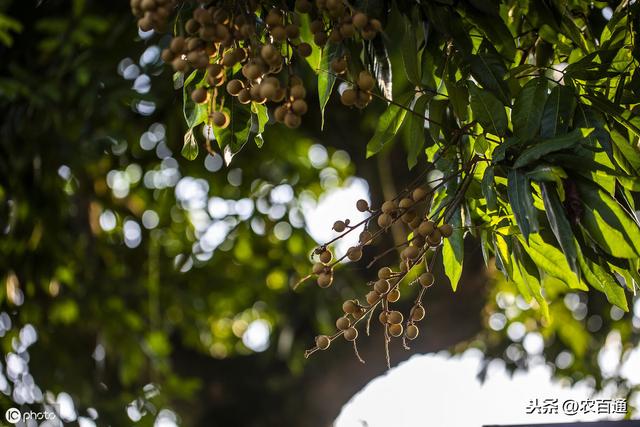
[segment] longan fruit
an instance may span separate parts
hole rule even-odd
[[[285,30],[287,38],[292,39],[297,39],[300,35],[300,27],[294,24],[288,24],[285,28]]]
[[[279,51],[278,50],[274,45],[270,44],[265,44],[260,50],[260,55],[265,61],[269,61],[271,60],[278,55],[279,55]]]
[[[179,36],[172,39],[169,46],[170,51],[177,54],[181,53],[185,50],[186,44],[185,40],[183,37]]]
[[[382,30],[382,23],[377,19],[374,18],[369,21],[369,23],[374,31],[378,32]]]
[[[229,94],[233,96],[237,96],[244,87],[243,82],[237,79],[233,79],[228,82],[226,86],[226,89]]]
[[[348,341],[353,341],[357,338],[358,334],[357,328],[351,327],[344,331],[344,338]]]
[[[301,119],[300,116],[294,113],[290,112],[288,112],[285,117],[284,122],[287,127],[291,128],[295,128],[299,127],[301,123]]]
[[[363,199],[359,199],[356,203],[356,207],[358,211],[363,212],[365,212],[369,210],[369,205],[367,201]]]
[[[412,192],[412,199],[416,202],[420,201],[426,198],[428,194],[428,193],[424,188],[418,187]]]
[[[342,308],[344,313],[351,314],[355,313],[358,308],[358,306],[357,301],[353,300],[347,300],[343,303]]]
[[[224,75],[224,68],[219,64],[210,64],[207,68],[207,73],[211,76],[215,77],[220,78]]]
[[[421,321],[425,316],[425,310],[423,306],[421,305],[417,305],[412,308],[411,312],[411,316],[412,321]]]
[[[242,104],[247,104],[251,102],[251,97],[250,90],[247,88],[243,88],[238,94],[238,101]]]
[[[385,201],[382,205],[381,209],[383,213],[388,214],[389,214],[395,211],[397,207],[396,203],[393,201]]]
[[[319,33],[323,31],[324,29],[324,22],[323,24],[322,20],[315,20],[310,23],[310,29],[312,33]]]
[[[408,198],[404,198],[402,199],[401,199],[398,206],[403,209],[407,209],[413,206],[414,202],[412,199]]]
[[[266,81],[263,81],[260,85],[260,97],[270,99],[276,95],[277,87],[271,83]]]
[[[215,111],[217,112],[213,112],[211,118],[214,125],[215,126],[219,128],[225,128],[229,125],[230,121],[229,115],[224,112]]]
[[[439,246],[442,240],[440,233],[435,230],[432,234],[427,237],[427,242],[430,246],[434,247]]]
[[[381,297],[378,293],[374,291],[371,291],[366,294],[366,300],[368,304],[373,305],[377,303],[380,299]]]
[[[402,323],[403,319],[403,316],[401,312],[397,311],[390,311],[388,314],[388,322],[392,324],[398,324]]]
[[[390,289],[390,285],[388,281],[383,279],[379,279],[381,280],[376,281],[374,285],[374,290],[379,294],[383,294],[387,293]]]
[[[438,229],[443,237],[449,237],[452,235],[453,231],[453,227],[449,224],[448,224],[444,223],[446,224],[441,225]]]
[[[336,326],[338,330],[344,330],[348,329],[351,325],[349,318],[342,316],[344,317],[339,317],[336,321]]]
[[[433,221],[429,220],[427,220],[422,222],[418,228],[418,233],[425,237],[431,235],[435,229],[435,225]]]
[[[394,289],[387,294],[387,301],[392,302],[392,303],[398,301],[400,297],[400,292],[398,288]]]
[[[407,246],[402,252],[402,256],[403,254],[404,258],[412,260],[417,258],[419,255],[419,251],[418,247],[414,246]]]
[[[314,42],[317,46],[322,47],[326,44],[328,40],[328,36],[323,32],[316,32],[314,35]]]
[[[295,5],[295,9],[302,13],[309,13],[312,9],[312,4],[307,0],[296,0]]]
[[[382,311],[379,315],[379,321],[383,324],[389,323],[388,322],[388,312],[386,311]]]
[[[375,84],[375,80],[368,71],[363,70],[359,74],[357,80],[357,84],[360,89],[364,91],[369,91],[374,88]]]
[[[280,106],[275,109],[274,114],[276,121],[281,123],[284,122],[285,117],[287,113],[287,109],[283,106]]]
[[[368,19],[367,15],[361,12],[357,12],[359,13],[354,14],[352,20],[354,26],[359,29],[363,29],[367,24],[369,20]]]
[[[390,324],[388,328],[389,334],[394,337],[398,337],[402,335],[403,331],[403,326],[400,324]]]
[[[389,279],[392,277],[393,271],[388,267],[383,267],[379,269],[377,274],[379,279]]]
[[[303,57],[309,57],[312,53],[312,46],[307,43],[303,42],[298,45],[297,50],[299,54]]]
[[[363,245],[370,244],[373,236],[372,233],[366,230],[362,232],[361,232],[359,236],[359,242]]]
[[[315,262],[312,268],[312,273],[315,274],[319,274],[325,271],[325,265],[319,262]]]
[[[349,88],[349,89],[344,90],[341,96],[341,100],[342,104],[346,106],[350,106],[354,105],[358,97],[357,92],[353,89]]]
[[[330,250],[325,250],[320,254],[319,258],[321,262],[325,264],[329,263],[332,259],[333,256]]]
[[[308,106],[306,102],[302,99],[297,99],[291,104],[291,108],[293,112],[299,115],[304,115],[308,110]]]
[[[167,49],[163,49],[162,53],[161,54],[161,58],[164,63],[171,63],[174,59],[175,58],[174,54],[171,50]]]
[[[278,27],[273,27],[270,31],[271,34],[273,38],[277,41],[281,42],[287,39],[287,33],[284,27],[280,26],[276,26]]]
[[[363,252],[362,254],[362,249],[359,247],[355,246],[350,248],[347,251],[347,256],[349,260],[354,262],[358,261],[362,258]]]
[[[418,336],[419,332],[418,326],[411,324],[409,326],[408,324],[405,334],[406,338],[410,340],[414,340]]]
[[[378,217],[377,221],[378,225],[382,228],[386,228],[390,226],[393,222],[393,218],[388,214],[384,213]]]
[[[331,68],[335,73],[340,74],[344,73],[347,69],[347,65],[346,60],[343,59],[345,58],[335,58],[331,63]]]
[[[355,34],[355,30],[354,25],[349,23],[342,24],[339,30],[341,36],[346,39],[353,37]]]
[[[428,271],[423,273],[419,276],[418,280],[421,286],[425,287],[429,287],[433,285],[434,281],[434,276],[430,271],[429,273]]]
[[[306,91],[303,85],[295,85],[290,88],[290,95],[294,100],[299,99],[303,99],[306,95]]]
[[[330,345],[331,341],[329,337],[325,335],[320,335],[315,338],[316,345],[319,349],[324,350],[326,350]]]
[[[273,9],[271,10],[270,10],[265,19],[265,23],[269,26],[277,26],[282,24],[282,16],[277,10]]]
[[[320,274],[319,274],[317,279],[317,283],[319,287],[324,288],[331,286],[333,279],[333,274],[324,272]]]
[[[208,94],[208,90],[204,87],[200,87],[198,88],[197,88],[191,92],[191,97],[192,101],[199,104],[202,103],[206,102]]]

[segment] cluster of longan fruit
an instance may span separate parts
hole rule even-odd
[[[341,0],[296,0],[294,10],[284,2],[280,5],[270,1],[246,0],[237,1],[225,0],[186,2],[175,0],[131,0],[132,11],[139,19],[141,29],[165,30],[169,18],[179,3],[186,12],[191,7],[191,15],[161,54],[163,61],[171,65],[175,71],[186,74],[194,70],[204,71],[203,78],[198,76],[197,86],[190,95],[194,102],[203,103],[225,94],[215,89],[226,85],[226,92],[243,104],[268,102],[275,120],[292,128],[298,127],[309,106],[304,99],[306,91],[300,78],[295,75],[292,65],[296,57],[307,57],[312,54],[313,46],[300,40],[300,12],[311,16],[310,26],[316,46],[324,46],[327,42],[340,43],[350,38],[372,39],[382,28],[380,21],[369,17]],[[363,109],[372,99],[371,91],[375,86],[375,80],[368,72],[364,71],[353,77],[353,87],[346,90],[341,97],[343,104]],[[331,63],[332,71],[343,75],[347,69],[347,58],[343,57]],[[214,112],[210,115],[215,125],[227,123],[228,119],[224,112]]]
[[[342,42],[343,40],[352,38],[359,34],[365,40],[372,40],[382,29],[382,25],[380,21],[376,19],[371,19],[364,13],[353,10],[350,6],[348,6],[341,0],[317,0],[313,3],[308,0],[297,0],[295,4],[296,10],[302,13],[315,13],[318,17],[312,21],[310,25],[315,44],[321,47],[328,42],[335,44]],[[326,21],[323,17],[327,17]]]
[[[176,0],[130,0],[130,5],[132,12],[138,19],[137,23],[140,29],[144,31],[156,30],[157,31],[162,32],[166,31],[168,24],[168,19],[171,14],[176,3]]]
[[[359,109],[365,108],[372,100],[372,90],[375,86],[375,81],[372,75],[368,71],[364,70],[359,73],[354,85],[344,90],[341,96],[341,101],[344,106],[354,106]]]
[[[451,236],[454,228],[441,218],[430,219],[427,215],[433,191],[422,187],[418,187],[392,200],[385,201],[378,210],[372,210],[366,200],[357,200],[356,207],[358,211],[371,213],[370,217],[356,225],[351,225],[350,220],[338,220],[333,225],[333,230],[343,234],[331,242],[335,241],[364,224],[366,229],[360,233],[358,244],[350,248],[342,259],[334,260],[331,250],[325,245],[319,247],[313,252],[319,259],[312,268],[312,274],[316,276],[318,286],[325,288],[331,286],[333,282],[334,267],[345,257],[352,261],[359,261],[362,257],[362,248],[394,224],[401,223],[409,229],[409,237],[400,255],[400,266],[395,270],[387,266],[378,269],[376,280],[369,282],[370,289],[365,296],[366,303],[362,304],[357,300],[347,300],[343,304],[344,315],[337,319],[336,324],[337,331],[333,336],[322,335],[316,336],[315,347],[307,353],[326,349],[334,339],[341,335],[348,341],[355,341],[359,335],[355,325],[361,318],[381,306],[379,321],[385,326],[385,333],[388,338],[401,337],[406,340],[414,340],[419,334],[419,329],[416,323],[424,319],[426,312],[421,300],[423,292],[434,284],[434,276],[426,260],[426,255],[428,251],[441,245],[443,239]],[[399,285],[411,269],[420,264],[424,265],[424,270],[414,282],[420,285],[421,290],[406,319],[401,312],[390,309],[389,305],[398,301],[400,297]],[[379,231],[372,232],[367,228],[375,218]]]

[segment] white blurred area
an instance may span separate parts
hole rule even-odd
[[[548,398],[559,399],[560,406],[564,400],[615,399],[615,390],[608,388],[594,395],[593,385],[584,380],[571,386],[552,378],[551,369],[542,362],[526,371],[517,371],[512,377],[506,370],[502,361],[490,362],[486,380],[482,385],[476,377],[482,366],[482,353],[478,350],[469,350],[460,356],[452,357],[445,352],[426,355],[417,355],[372,381],[345,405],[335,423],[335,427],[430,426],[457,427],[480,427],[484,425],[503,425],[623,419],[623,415],[578,414],[573,416],[563,414],[561,408],[558,415],[526,414],[526,408],[530,400],[538,398],[540,402]],[[636,354],[622,365],[621,370],[636,371],[638,367]],[[631,367],[630,363],[636,365],[635,370]],[[616,351],[609,348],[602,351]]]

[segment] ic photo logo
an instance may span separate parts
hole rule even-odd
[[[25,411],[23,414],[18,408],[9,408],[5,413],[5,420],[12,424],[16,424],[20,421],[35,420],[39,421],[48,420],[52,420],[56,418],[56,413],[51,411]]]

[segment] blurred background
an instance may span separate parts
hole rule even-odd
[[[56,409],[60,420],[73,425],[210,426],[328,426],[399,425],[480,425],[485,422],[552,421],[560,418],[527,416],[524,409],[531,399],[601,396],[627,398],[630,411],[639,406],[640,364],[640,302],[629,314],[609,305],[602,294],[566,293],[550,306],[554,322],[543,329],[540,314],[529,307],[490,265],[485,266],[478,244],[469,238],[462,283],[455,295],[442,274],[427,301],[425,329],[410,351],[391,346],[392,371],[387,371],[381,331],[373,325],[371,335],[357,342],[365,364],[358,362],[350,345],[338,343],[305,361],[303,354],[318,333],[331,333],[343,299],[360,296],[373,272],[365,267],[374,254],[393,244],[392,235],[377,248],[368,248],[362,262],[345,264],[332,287],[321,291],[311,281],[292,291],[292,285],[310,270],[309,255],[314,246],[332,238],[331,224],[338,219],[357,220],[356,200],[363,197],[375,204],[403,189],[422,170],[406,168],[405,136],[374,158],[365,160],[365,146],[385,105],[373,105],[363,112],[343,108],[334,97],[329,103],[325,128],[320,132],[320,113],[311,109],[298,131],[269,125],[261,148],[247,145],[227,166],[220,155],[201,153],[193,162],[180,156],[185,128],[182,111],[182,90],[174,90],[171,73],[160,61],[160,51],[169,42],[163,35],[138,31],[127,2],[40,0],[0,2],[0,408]]]

